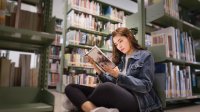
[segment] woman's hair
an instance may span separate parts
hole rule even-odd
[[[136,49],[137,50],[142,50],[144,49],[140,46],[135,38],[135,37],[129,29],[124,27],[119,27],[121,28],[118,28],[114,31],[112,33],[112,38],[113,38],[118,35],[119,36],[125,36],[129,41],[132,47]],[[118,50],[113,41],[112,40],[112,45],[113,49],[112,54],[113,55],[112,58],[113,56],[112,60],[115,64],[119,64],[120,59],[123,54],[123,53]]]

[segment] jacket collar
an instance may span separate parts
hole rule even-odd
[[[135,51],[135,52],[131,54],[130,58],[132,58],[136,60],[140,59],[142,56],[142,50],[139,50]],[[124,55],[120,58],[123,60],[124,60],[126,55]]]

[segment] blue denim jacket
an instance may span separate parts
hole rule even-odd
[[[118,67],[120,71],[119,76],[117,79],[110,76],[111,75],[105,74],[99,75],[99,79],[103,82],[111,82],[115,83],[124,88],[128,89],[131,93],[135,95],[138,101],[139,107],[140,112],[149,112],[155,109],[157,109],[161,107],[161,103],[153,88],[154,74],[154,60],[150,52],[146,50],[139,50],[133,54],[128,60],[126,72],[126,74],[123,74],[122,72],[125,66],[125,55],[121,57],[121,60],[118,66]]]

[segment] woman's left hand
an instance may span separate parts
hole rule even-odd
[[[117,78],[119,74],[119,70],[117,66],[115,68],[111,68],[111,66],[105,65],[102,66],[104,70],[110,74],[112,76],[116,78]]]

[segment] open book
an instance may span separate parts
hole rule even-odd
[[[88,56],[93,59],[99,69],[103,72],[105,72],[102,66],[104,65],[111,66],[113,68],[117,66],[102,52],[97,46],[94,46],[89,52],[84,55],[87,56]]]

